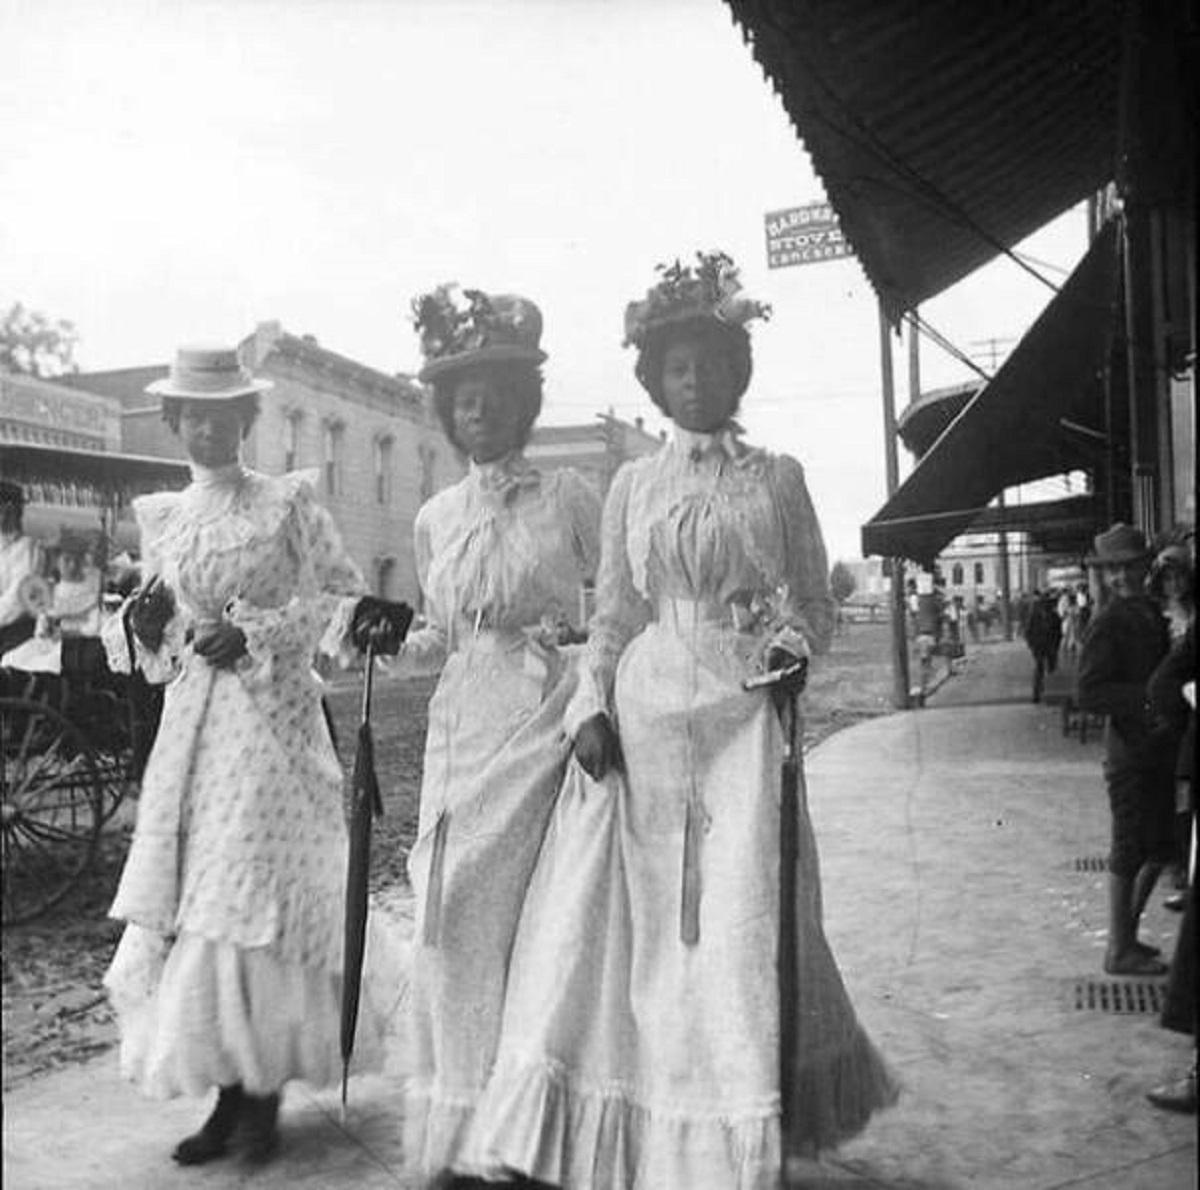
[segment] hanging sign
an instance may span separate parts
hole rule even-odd
[[[834,209],[828,202],[818,201],[795,207],[769,212],[764,216],[768,264],[769,269],[814,263],[852,256],[853,252],[843,235]]]

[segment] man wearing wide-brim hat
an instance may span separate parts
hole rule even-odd
[[[1104,770],[1112,814],[1112,841],[1109,862],[1109,932],[1104,964],[1106,972],[1117,975],[1162,975],[1168,970],[1155,949],[1139,942],[1137,935],[1139,919],[1162,869],[1173,859],[1173,753],[1155,739],[1147,706],[1147,680],[1170,648],[1166,620],[1144,590],[1152,552],[1140,530],[1120,522],[1095,538],[1095,551],[1086,562],[1097,570],[1110,598],[1085,635],[1078,669],[1078,699],[1081,710],[1107,715]]]

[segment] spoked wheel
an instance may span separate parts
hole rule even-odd
[[[103,817],[103,792],[91,750],[84,735],[58,711],[36,700],[1,699],[0,704],[0,788],[3,794],[2,823],[3,871],[3,926],[15,925],[33,919],[61,900],[91,865],[98,843]]]

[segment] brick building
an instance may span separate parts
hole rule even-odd
[[[655,452],[662,445],[663,435],[656,436],[645,431],[641,417],[630,423],[615,417],[611,411],[591,423],[536,427],[526,450],[526,456],[543,471],[572,468],[591,481],[602,499],[606,494],[614,474],[625,461]]]
[[[417,587],[411,530],[417,509],[429,496],[463,476],[463,464],[446,440],[420,386],[409,378],[382,373],[320,346],[313,337],[287,334],[277,322],[264,322],[239,345],[245,364],[255,375],[274,381],[274,388],[263,397],[261,414],[244,446],[246,463],[270,475],[303,468],[317,470],[319,497],[335,518],[348,549],[376,592],[389,597],[415,599]],[[167,374],[166,364],[78,374],[69,378],[70,386],[117,399],[122,407],[122,438],[125,451],[168,458],[183,458],[182,446],[161,419],[156,398],[145,394],[145,386]]]

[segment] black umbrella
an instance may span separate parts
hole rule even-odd
[[[777,949],[777,973],[780,1017],[779,1038],[779,1071],[781,1126],[781,1185],[786,1185],[787,1140],[795,1116],[795,1080],[794,1059],[796,1046],[799,979],[798,966],[796,908],[799,809],[803,774],[801,748],[802,736],[798,700],[807,680],[808,658],[802,657],[792,664],[744,682],[745,689],[769,688],[783,718],[785,748],[781,764],[779,898]]]
[[[370,720],[375,651],[372,643],[367,646],[361,719],[357,734],[357,743],[351,786],[348,862],[344,928],[343,983],[340,1028],[340,1045],[343,1064],[341,1099],[343,1114],[347,1103],[347,1086],[350,1058],[353,1050],[359,1007],[368,910],[368,884],[373,817],[382,816],[383,809],[374,762],[374,746]]]

